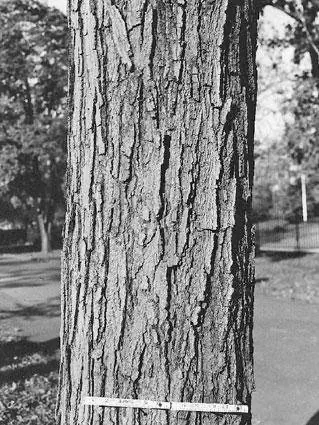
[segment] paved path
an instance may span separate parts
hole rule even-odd
[[[257,291],[255,306],[255,327],[254,331],[255,345],[255,368],[256,390],[253,396],[253,413],[256,417],[256,423],[263,425],[308,425],[309,420],[319,409],[319,306],[261,296]],[[309,425],[319,425],[319,416],[315,421]]]
[[[254,425],[319,425],[319,417],[310,423],[309,419],[319,410],[319,305],[311,305],[263,296],[257,291],[256,295],[254,336],[255,340],[255,363],[256,391],[253,395],[253,405]],[[59,333],[60,298],[59,293],[59,259],[57,255],[48,262],[20,256],[0,256],[0,326],[7,326],[19,328],[22,335],[26,335],[31,341],[43,341],[56,338]]]
[[[60,295],[59,291],[60,267],[60,257],[58,252],[53,253],[49,261],[39,256],[35,257],[29,254],[9,255],[0,255],[0,330],[9,328],[16,330],[18,335],[25,336],[31,341],[40,342],[58,337],[60,322]]]

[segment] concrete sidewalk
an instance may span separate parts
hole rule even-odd
[[[44,258],[39,255],[24,254],[12,255],[0,255],[0,330],[12,329],[16,330],[18,336],[26,336],[30,341],[37,342],[42,342],[55,338],[59,335],[60,319],[60,254],[58,251],[51,254],[49,258]]]
[[[256,424],[267,425],[307,425],[310,418],[319,411],[319,306],[285,300],[280,300],[260,295],[257,290],[255,304],[255,320],[254,333],[255,355],[255,369],[256,391],[253,395],[253,413]],[[316,421],[308,425],[319,425],[319,416]]]

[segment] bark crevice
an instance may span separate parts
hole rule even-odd
[[[255,57],[256,19],[253,0],[231,1],[185,1],[175,2],[127,0],[97,1],[82,0],[69,13],[72,45],[70,80],[70,99],[67,213],[62,268],[62,309],[63,315],[58,420],[59,425],[194,425],[251,425],[250,417],[182,412],[88,408],[80,404],[80,398],[87,395],[197,402],[250,403],[253,384],[252,359],[253,250],[250,212],[253,169],[253,129],[256,84]]]

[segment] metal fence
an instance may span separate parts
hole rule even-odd
[[[256,244],[258,249],[262,251],[290,251],[297,250],[295,251],[318,250],[319,253],[319,218],[317,219],[312,219],[311,221],[290,223],[282,219],[273,219],[256,223]]]

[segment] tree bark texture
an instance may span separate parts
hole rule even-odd
[[[250,424],[250,415],[243,416],[88,407],[81,406],[81,398],[87,395],[161,400],[250,404],[253,385],[253,236],[250,216],[253,169],[253,146],[256,88],[255,52],[256,48],[256,17],[254,0],[195,0],[191,1],[135,0],[71,0],[69,6],[71,37],[70,108],[67,211],[62,269],[62,351],[58,409],[58,424],[105,425],[179,424]]]

